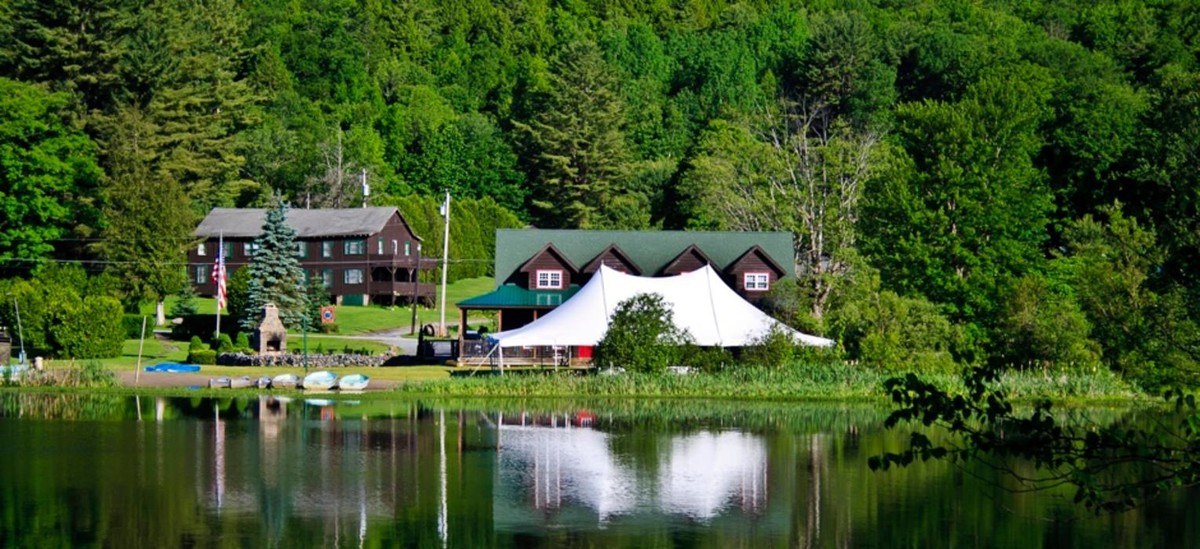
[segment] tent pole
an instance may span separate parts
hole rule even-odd
[[[724,348],[723,341],[723,337],[721,333],[719,320],[717,314],[715,303],[713,300],[713,293],[711,281],[714,273],[711,265],[706,264],[705,276],[708,290],[708,295],[710,302],[710,308],[712,312],[715,330],[717,334],[718,342],[718,347]]]

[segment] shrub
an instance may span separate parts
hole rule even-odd
[[[249,340],[249,335],[243,332],[239,332],[236,337],[235,348],[237,352],[241,352],[249,354],[252,350]]]
[[[121,318],[122,328],[125,339],[139,339],[142,335],[142,328],[143,316],[139,315],[125,314]],[[152,322],[147,319],[147,331],[150,330]]]
[[[755,340],[751,345],[744,348],[742,357],[747,363],[768,368],[780,368],[792,362],[798,353],[798,346],[789,332],[775,324],[770,331]]]
[[[190,351],[187,360],[190,363],[195,364],[212,365],[216,364],[217,351],[209,349],[204,350]]]
[[[680,362],[684,365],[697,369],[706,373],[716,373],[722,371],[727,367],[733,364],[735,360],[734,356],[726,349],[719,347],[702,347],[691,344],[682,346]]]
[[[662,295],[651,293],[636,295],[619,303],[613,316],[608,331],[595,348],[594,363],[601,367],[619,367],[638,372],[664,372],[667,366],[678,363],[681,353],[681,347],[689,338],[673,323],[673,312],[666,304]]]
[[[220,353],[233,352],[235,348],[233,343],[229,335],[224,333],[220,333],[217,339],[217,352]]]

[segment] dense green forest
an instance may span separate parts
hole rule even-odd
[[[799,285],[775,288],[771,305],[794,324],[838,338],[848,356],[882,367],[944,368],[987,361],[1022,367],[1076,369],[1106,366],[1150,386],[1195,379],[1200,351],[1200,214],[1200,4],[1187,0],[807,1],[377,0],[0,0],[0,260],[9,275],[26,276],[46,263],[78,260],[116,275],[125,302],[158,298],[182,284],[181,276],[150,273],[178,258],[194,221],[212,206],[263,206],[278,192],[295,207],[356,205],[365,169],[376,205],[406,205],[406,215],[432,219],[441,189],[488,206],[487,227],[526,223],[541,227],[787,230],[794,234]],[[456,254],[462,265],[487,265],[490,251],[479,245]]]

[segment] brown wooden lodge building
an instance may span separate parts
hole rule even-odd
[[[415,283],[418,270],[431,270],[437,266],[434,258],[420,259],[421,238],[415,235],[396,207],[370,207],[349,209],[288,209],[286,223],[297,232],[297,253],[306,276],[320,278],[337,304],[354,305],[411,303],[414,298],[432,306],[436,285]],[[198,295],[213,296],[216,289],[211,277],[219,241],[223,238],[227,273],[230,277],[238,269],[249,264],[253,253],[253,241],[261,234],[268,210],[261,209],[214,208],[193,233],[204,240],[188,253],[188,276]]]
[[[497,331],[510,330],[526,325],[573,296],[602,265],[633,275],[663,277],[690,272],[709,263],[729,286],[748,301],[757,302],[777,281],[793,277],[794,266],[792,234],[785,232],[628,231],[500,229],[496,234],[494,291],[458,303],[464,325],[469,310],[497,311]]]

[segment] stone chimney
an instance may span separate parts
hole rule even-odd
[[[263,308],[262,317],[254,335],[253,346],[260,355],[277,354],[286,352],[286,329],[279,317],[277,307],[272,303],[267,303]]]

